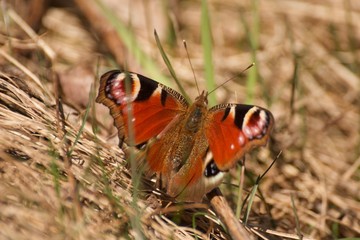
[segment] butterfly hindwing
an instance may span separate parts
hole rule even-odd
[[[139,159],[146,159],[148,168],[151,173],[156,173],[160,178],[168,194],[173,197],[188,201],[200,201],[205,194],[221,183],[225,171],[229,169],[251,149],[258,146],[265,145],[269,137],[274,121],[272,114],[267,110],[256,106],[236,104],[223,104],[208,109],[207,93],[203,91],[190,106],[181,94],[172,89],[139,74],[114,70],[101,75],[99,94],[96,101],[105,105],[109,108],[119,135],[120,140],[138,147],[146,143],[146,148],[140,148],[145,151],[139,151]]]
[[[274,122],[272,114],[267,110],[257,106],[237,104],[226,104],[215,106],[209,110],[208,123],[205,128],[205,133],[208,140],[210,149],[212,152],[214,160],[218,168],[222,171],[228,170],[230,168],[250,150],[255,147],[265,145],[267,141]]]
[[[172,120],[180,113],[185,112],[188,105],[185,99],[178,93],[174,90],[139,74],[122,72],[118,70],[113,70],[102,75],[100,82],[100,87],[99,94],[96,101],[109,107],[111,114],[114,119],[115,125],[119,132],[119,137],[124,138],[127,143],[129,135],[129,121],[130,115],[134,136],[134,141],[135,145],[141,144],[156,136],[161,133]]]

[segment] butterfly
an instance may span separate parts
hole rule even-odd
[[[109,108],[119,135],[120,141],[137,148],[143,154],[148,170],[158,175],[164,188],[169,196],[185,201],[201,201],[204,195],[220,184],[226,171],[233,167],[245,154],[255,147],[265,145],[267,142],[274,123],[274,119],[270,111],[257,106],[230,103],[217,105],[208,109],[207,91],[203,91],[191,105],[180,93],[160,83],[139,74],[117,70],[113,70],[101,75],[99,91],[96,101],[105,105]]]

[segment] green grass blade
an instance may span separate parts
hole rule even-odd
[[[60,171],[58,166],[56,163],[56,162],[59,158],[59,154],[51,144],[49,151],[49,154],[51,158],[50,167],[50,172],[53,177],[54,187],[56,195],[58,198],[59,199],[61,198],[60,191],[61,184],[60,183]]]
[[[358,237],[350,238],[352,237],[348,238],[340,238],[337,240],[360,240],[360,238]]]
[[[72,152],[73,152],[76,145],[79,140],[80,137],[83,131],[87,120],[91,105],[94,103],[95,95],[95,91],[90,91],[89,95],[89,99],[84,116],[83,117],[81,126],[75,138],[74,142],[71,147],[71,148],[67,154],[69,158],[70,156],[71,158]],[[93,85],[91,85],[90,89],[93,89]]]
[[[255,87],[257,82],[258,76],[257,58],[256,55],[258,48],[260,21],[259,20],[259,0],[253,0],[252,3],[253,20],[253,24],[249,32],[250,32],[249,41],[250,39],[251,50],[252,62],[256,63],[255,64],[253,68],[249,70],[249,74],[247,75],[246,92],[246,103],[250,104],[253,102],[255,91]]]
[[[154,34],[158,48],[160,51],[162,57],[169,71],[176,83],[181,93],[186,99],[189,103],[190,101],[190,99],[179,80],[178,79],[174,70],[169,59],[168,58],[162,46],[156,30],[154,30]]]
[[[249,216],[253,202],[255,196],[258,188],[258,182],[257,180],[255,185],[254,185],[250,194],[250,196],[248,204],[246,214],[245,219],[244,221],[246,225],[249,218]]]
[[[303,238],[301,232],[300,226],[300,222],[296,209],[295,205],[294,198],[293,194],[291,194],[291,201],[292,207],[294,214],[296,226],[296,232],[300,240],[301,239]]]
[[[243,165],[242,164],[239,170],[238,169],[239,175],[239,186],[237,199],[236,210],[236,217],[239,218],[240,218],[241,208],[242,210],[243,205],[242,198],[243,192],[244,180],[245,170],[245,166]]]
[[[129,203],[133,211],[129,216],[129,219],[136,239],[145,239],[143,235],[143,230],[141,225],[141,221],[139,217],[141,215],[140,210],[138,205],[139,197],[139,189],[141,181],[141,172],[137,167],[137,156],[133,148],[129,148],[126,154],[127,160],[130,164],[131,180],[133,188],[132,195],[132,201]],[[134,124],[131,120],[134,114],[133,109],[133,105],[131,104],[126,105],[128,117],[127,122],[128,142],[129,146],[135,146],[135,135],[134,128],[135,130]],[[130,79],[130,75],[125,68],[126,75],[125,84],[125,89],[126,95],[130,96],[131,90]]]
[[[206,87],[207,91],[209,91],[213,90],[216,86],[214,78],[214,72],[212,52],[212,43],[211,28],[209,12],[207,2],[207,0],[202,0],[201,23],[201,37],[203,49],[204,57],[204,65],[205,71]],[[208,98],[209,104],[211,106],[215,105],[217,103],[215,94],[211,94]]]
[[[94,0],[99,7],[103,14],[107,19],[110,24],[114,27],[117,33],[122,40],[129,51],[143,68],[146,73],[151,74],[152,78],[156,79],[156,81],[160,82],[166,85],[171,85],[169,80],[166,76],[162,74],[159,68],[149,56],[143,52],[134,35],[128,27],[119,20],[112,10],[104,4],[103,4],[101,0]]]

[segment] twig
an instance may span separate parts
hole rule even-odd
[[[120,66],[125,66],[126,60],[124,53],[125,47],[114,28],[110,25],[106,19],[101,13],[97,7],[97,5],[93,3],[90,4],[88,0],[76,0],[74,1],[87,19],[93,28],[98,34],[102,39],[107,48],[113,55],[116,61]]]
[[[59,78],[55,75],[55,83],[54,87],[55,87],[54,91],[56,95],[56,102],[57,108],[56,115],[58,124],[57,128],[60,139],[64,138],[64,143],[66,152],[63,157],[64,159],[64,164],[70,186],[70,192],[74,208],[75,220],[77,221],[81,221],[83,217],[83,213],[80,201],[79,200],[79,194],[78,183],[71,169],[72,164],[71,160],[70,147],[69,149],[70,142],[67,138],[67,131],[65,127],[66,123],[65,122],[65,115],[63,109],[61,100],[59,96]],[[61,127],[60,125],[61,122]]]
[[[34,83],[38,86],[39,86],[42,91],[42,92],[46,92],[46,91],[39,78],[27,68],[17,60],[8,54],[1,48],[0,49],[0,55],[2,56],[8,61],[18,68],[24,73],[31,79],[32,79]]]
[[[232,239],[237,240],[250,240],[255,239],[253,235],[249,232],[247,231],[243,225],[241,225],[239,221],[235,216],[232,210],[228,204],[226,200],[219,189],[220,188],[216,188],[206,195],[210,201],[210,203],[217,215],[220,219],[225,225]]]
[[[11,17],[13,21],[17,23],[39,47],[43,50],[47,57],[49,57],[50,61],[52,62],[54,61],[56,57],[56,53],[52,50],[46,42],[42,40],[28,24],[15,12],[13,10],[9,9],[8,12],[9,16]]]

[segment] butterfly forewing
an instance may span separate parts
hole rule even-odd
[[[255,106],[236,104],[230,104],[218,105],[208,110],[207,105],[207,93],[203,91],[191,106],[185,100],[178,92],[155,81],[138,74],[122,72],[118,70],[107,72],[101,77],[99,94],[96,101],[108,106],[119,133],[120,140],[129,143],[129,130],[134,132],[134,145],[146,144],[146,148],[141,148],[141,155],[145,158],[150,171],[158,174],[163,182],[167,193],[173,197],[188,201],[200,201],[203,196],[221,183],[225,171],[232,167],[247,152],[254,147],[266,144],[274,121],[270,112],[265,109]]]
[[[128,135],[128,126],[129,116],[132,115],[132,123],[135,137],[134,142],[137,145],[145,142],[161,133],[172,120],[179,114],[185,111],[188,105],[186,101],[182,96],[172,89],[139,74],[122,72],[118,70],[114,70],[106,73],[101,77],[99,94],[96,101],[105,105],[110,108],[111,115],[114,119],[115,125],[118,129],[120,137],[125,137],[126,142]],[[128,87],[126,87],[125,81],[128,81]]]
[[[224,105],[217,105],[209,110],[208,123],[205,127],[205,131],[209,144],[210,150],[212,151],[214,160],[218,168],[223,171],[227,170],[233,166],[237,161],[243,157],[245,153],[252,149],[253,147],[265,145],[267,141],[274,122],[272,115],[268,110],[255,106],[250,105],[232,104],[226,104]]]

